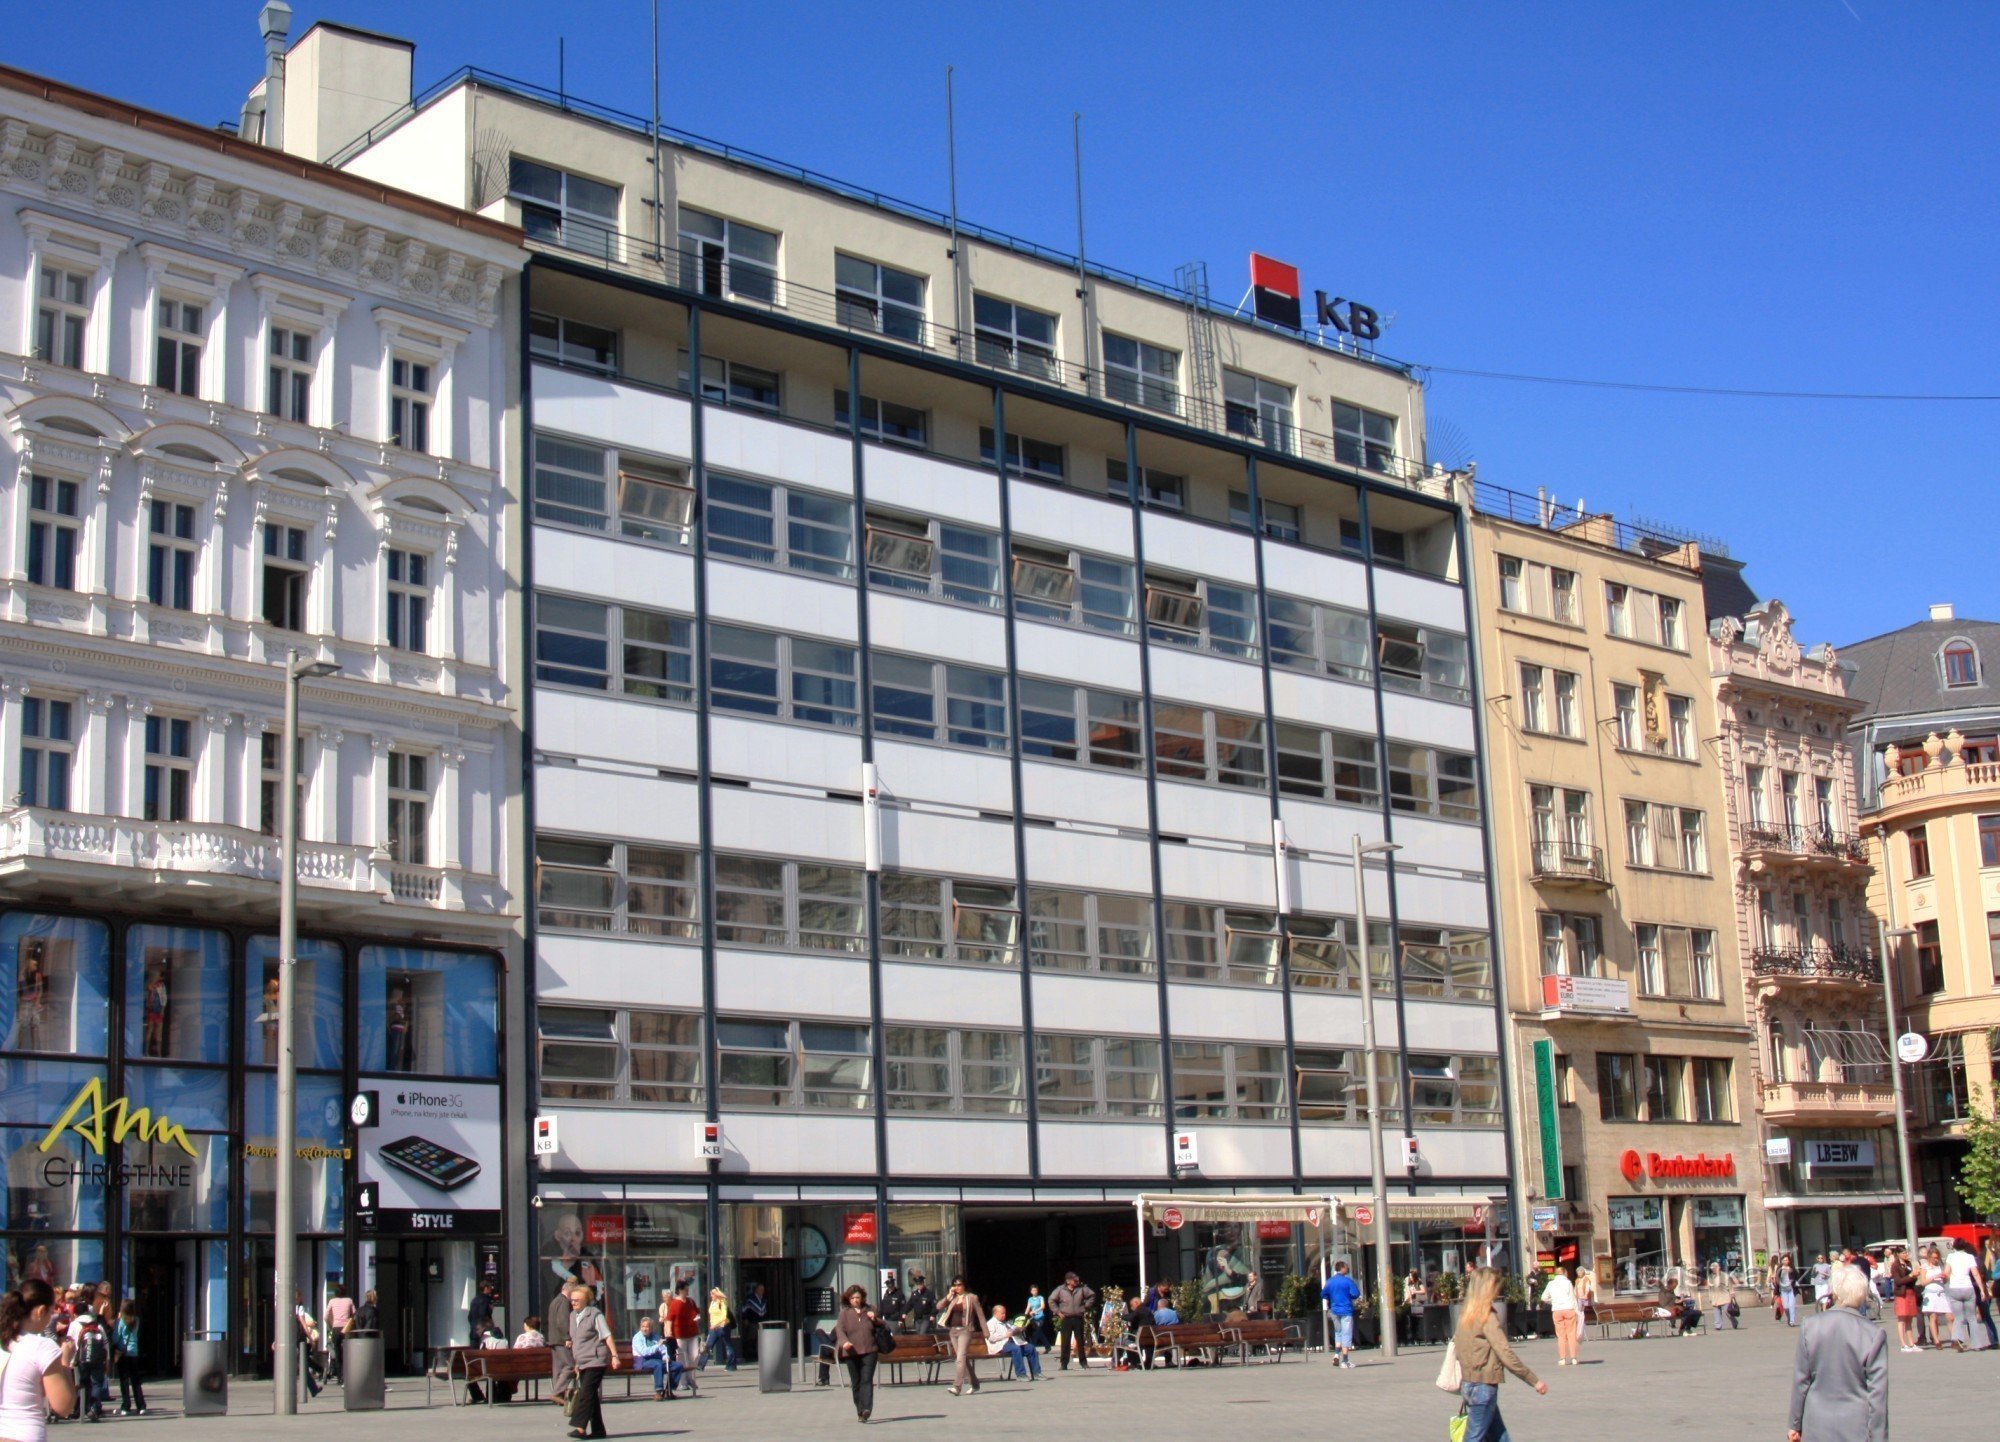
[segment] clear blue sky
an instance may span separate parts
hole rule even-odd
[[[1829,0],[1777,3],[1216,6],[1185,3],[669,3],[662,4],[666,121],[922,203],[944,205],[943,66],[957,65],[960,207],[966,217],[1067,249],[1074,241],[1069,114],[1083,111],[1089,247],[1093,259],[1165,279],[1186,259],[1208,260],[1216,293],[1240,294],[1251,248],[1297,263],[1307,286],[1366,300],[1394,319],[1384,351],[1429,365],[1667,384],[1822,391],[2000,393],[1989,323],[2000,314],[1995,151],[2000,7]],[[1435,375],[1429,392],[1435,453],[1478,459],[1482,478],[1725,538],[1756,589],[1790,603],[1804,641],[1850,642],[1921,618],[1932,600],[2000,620],[1994,403],[1777,401],[1564,388]],[[7,24],[6,61],[202,122],[233,116],[260,63],[254,0],[85,4],[15,6]],[[324,17],[413,38],[419,86],[467,63],[553,84],[561,34],[574,93],[638,112],[649,107],[645,0],[568,0],[561,4],[299,3],[293,33]]]

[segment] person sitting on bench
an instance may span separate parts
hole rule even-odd
[[[1038,1381],[1043,1377],[1038,1354],[1032,1343],[1015,1335],[1005,1304],[995,1303],[988,1315],[985,1336],[988,1355],[1011,1357],[1013,1365],[1013,1375],[1018,1379],[1031,1377]]]
[[[1144,1369],[1151,1369],[1154,1357],[1151,1329],[1157,1325],[1155,1313],[1145,1308],[1143,1297],[1133,1297],[1130,1302],[1127,1329],[1117,1342],[1113,1350],[1113,1369],[1129,1368],[1135,1361]],[[1146,1329],[1146,1341],[1142,1348],[1139,1338],[1141,1329]]]
[[[1703,1312],[1695,1295],[1691,1292],[1683,1292],[1679,1298],[1679,1309],[1676,1321],[1676,1334],[1683,1336],[1689,1335],[1701,1325]]]
[[[635,1369],[649,1373],[653,1379],[656,1400],[667,1400],[670,1395],[668,1382],[670,1361],[673,1349],[668,1341],[657,1333],[653,1316],[643,1316],[640,1320],[638,1330],[631,1339],[631,1349]]]

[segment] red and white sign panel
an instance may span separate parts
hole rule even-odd
[[[1360,1205],[1353,1208],[1355,1224],[1365,1227],[1373,1224],[1374,1214],[1372,1206]]]
[[[1256,315],[1260,319],[1296,330],[1302,326],[1299,272],[1295,266],[1253,252],[1250,256],[1250,277]]]
[[[1165,1209],[1162,1215],[1162,1221],[1169,1230],[1180,1230],[1186,1221],[1183,1213],[1178,1207],[1170,1207]]]

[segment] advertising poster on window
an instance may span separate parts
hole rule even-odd
[[[361,1086],[379,1093],[378,1122],[360,1132],[359,1180],[376,1186],[375,1231],[383,1235],[468,1235],[500,1232],[503,1154],[501,1145],[500,1090],[496,1085],[412,1080],[398,1077],[368,1077]]]

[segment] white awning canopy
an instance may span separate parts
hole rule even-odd
[[[1241,1195],[1171,1193],[1141,1194],[1133,1199],[1143,1221],[1154,1223],[1163,1221],[1168,1210],[1175,1210],[1183,1221],[1240,1223],[1266,1220],[1283,1221],[1309,1226],[1324,1226],[1337,1219],[1338,1200],[1330,1195],[1303,1195],[1294,1193]]]
[[[1491,1222],[1496,1226],[1505,1213],[1506,1198],[1476,1195],[1458,1196],[1413,1196],[1391,1194],[1386,1198],[1388,1220],[1392,1223],[1442,1222],[1478,1226]],[[1343,1220],[1352,1222],[1354,1208],[1371,1206],[1370,1197],[1336,1197]]]

